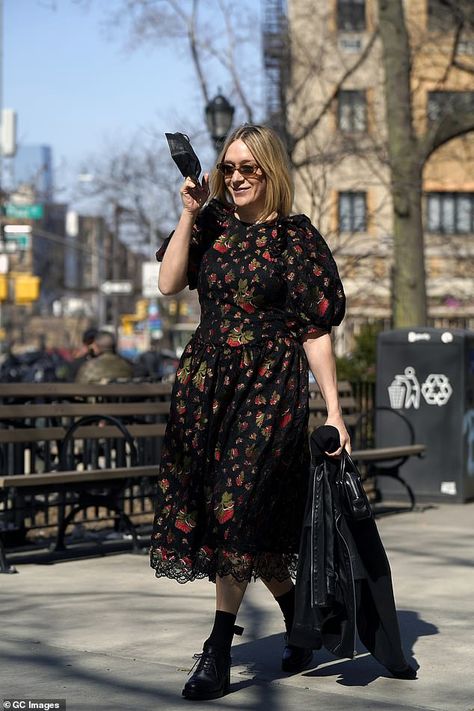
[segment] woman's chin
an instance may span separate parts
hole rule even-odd
[[[251,201],[247,195],[238,194],[233,196],[234,203],[237,205],[245,205],[249,203]]]

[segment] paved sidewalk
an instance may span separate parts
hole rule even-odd
[[[177,709],[247,709],[251,711],[294,711],[306,708],[328,711],[393,711],[405,709],[439,711],[474,711],[473,631],[474,549],[474,505],[449,505],[378,519],[378,525],[391,562],[403,639],[407,653],[421,665],[418,681],[394,680],[365,652],[352,661],[340,661],[323,651],[315,654],[314,669],[291,677],[278,671],[282,644],[280,611],[261,582],[250,586],[238,620],[246,629],[234,645],[231,693],[223,699],[205,702],[189,702],[179,696],[194,653],[200,651],[213,615],[213,585],[203,580],[182,586],[173,581],[155,580],[145,555],[122,554],[45,565],[19,564],[19,575],[1,575],[0,701],[10,698],[66,698],[68,711],[165,711]]]

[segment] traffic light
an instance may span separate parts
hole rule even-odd
[[[148,300],[146,299],[140,299],[136,301],[135,313],[139,320],[146,320],[147,316],[148,308]]]
[[[27,304],[38,300],[40,288],[40,279],[38,276],[34,276],[30,274],[17,274],[14,278],[14,299],[16,304]]]
[[[8,299],[8,276],[4,274],[0,274],[0,301],[4,301]]]
[[[177,300],[173,299],[171,299],[168,304],[168,311],[170,316],[176,316],[178,311],[178,304]]]

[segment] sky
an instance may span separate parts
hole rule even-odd
[[[52,147],[58,199],[65,200],[89,156],[102,152],[107,144],[125,142],[141,132],[153,130],[157,132],[184,130],[183,115],[202,116],[203,109],[196,87],[191,65],[185,54],[179,56],[169,46],[143,47],[133,52],[125,50],[125,32],[118,32],[111,38],[105,27],[106,10],[120,4],[119,0],[96,0],[80,5],[71,0],[3,0],[4,8],[3,49],[3,106],[16,110],[18,117],[18,141],[25,144],[46,144]]]

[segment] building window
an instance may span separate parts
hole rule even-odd
[[[360,36],[352,36],[344,35],[339,38],[338,45],[340,50],[346,53],[359,53],[362,49],[362,41]]]
[[[474,233],[474,193],[462,193],[435,192],[427,194],[427,230],[434,233],[455,234],[461,234]]]
[[[366,29],[365,8],[365,0],[337,0],[337,26],[339,31],[363,31]]]
[[[341,232],[365,232],[367,227],[367,219],[366,196],[366,192],[339,192],[338,208],[339,228]]]
[[[438,121],[442,116],[447,114],[462,113],[474,111],[474,91],[439,91],[435,92],[429,92],[428,97],[428,103],[427,112],[429,121]]]
[[[471,0],[461,0],[461,2],[453,2],[453,0],[428,0],[428,29],[435,31],[442,31],[444,32],[452,30],[463,25],[474,24],[474,7]]]
[[[367,126],[366,97],[365,91],[347,90],[343,90],[338,93],[338,126],[341,131],[348,132],[361,132],[366,131]]]
[[[465,38],[461,38],[458,43],[457,50],[459,54],[462,54],[474,56],[474,39]]]

